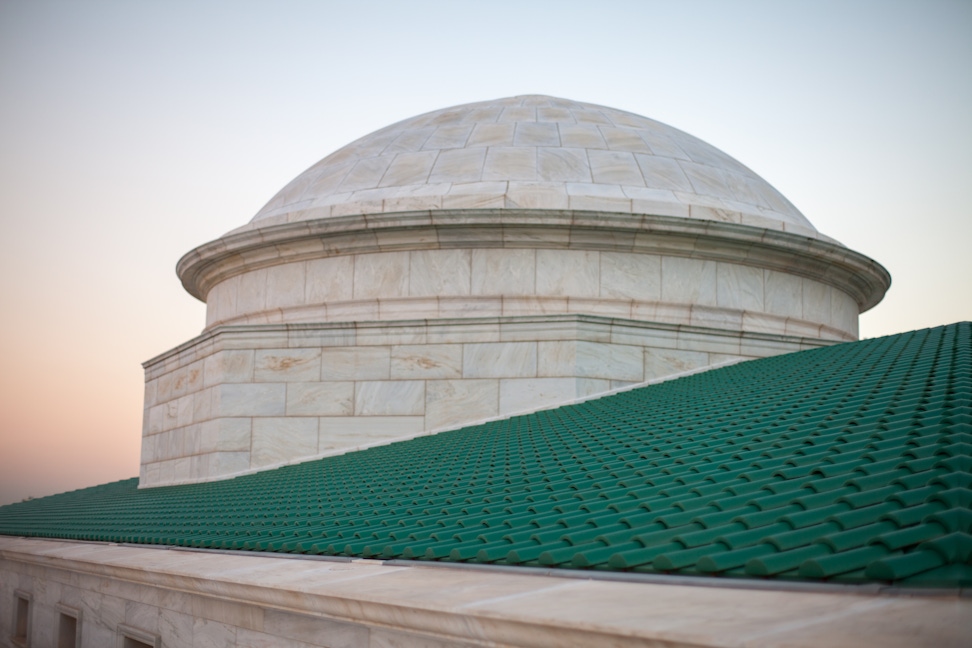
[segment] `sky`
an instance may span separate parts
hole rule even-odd
[[[183,290],[173,268],[187,251],[247,222],[286,183],[316,161],[352,140],[399,120],[447,106],[522,94],[545,94],[614,107],[657,119],[701,138],[743,162],[787,196],[822,232],[884,264],[894,279],[886,300],[860,318],[863,338],[972,319],[972,3],[967,0],[717,1],[504,1],[398,2],[0,0],[0,505],[135,476],[138,472],[144,379],[141,363],[201,333],[206,307]]]

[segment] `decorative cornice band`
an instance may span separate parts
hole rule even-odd
[[[853,297],[862,312],[879,303],[890,286],[890,274],[878,262],[838,244],[786,232],[730,223],[663,216],[567,210],[484,209],[480,210],[441,210],[359,215],[296,222],[232,233],[191,250],[177,263],[177,272],[187,292],[203,301],[214,285],[240,273],[275,265],[333,256],[407,250],[481,248],[527,248],[611,251],[679,256],[743,264],[803,276],[832,286]]]

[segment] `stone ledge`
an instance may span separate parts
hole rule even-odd
[[[678,584],[665,584],[567,579],[515,570],[500,572],[466,569],[441,569],[384,564],[378,561],[335,561],[303,560],[244,553],[235,554],[0,537],[0,554],[5,580],[30,589],[33,578],[64,580],[60,588],[43,588],[44,595],[98,579],[98,592],[81,591],[80,596],[109,593],[156,602],[162,612],[166,604],[192,598],[191,613],[195,618],[219,618],[231,628],[233,623],[226,606],[238,611],[236,622],[252,631],[266,632],[273,612],[289,613],[306,625],[342,623],[361,630],[354,645],[372,646],[383,632],[401,632],[407,646],[419,646],[424,639],[438,645],[477,646],[710,646],[793,647],[828,646],[935,647],[965,646],[972,642],[972,601],[956,593],[909,597],[859,592],[774,591],[692,586],[689,578]]]

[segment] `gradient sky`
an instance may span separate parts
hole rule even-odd
[[[384,2],[0,0],[0,490],[0,504],[135,476],[138,471],[143,379],[140,363],[198,335],[204,324],[204,306],[182,290],[173,268],[182,254],[246,222],[289,180],[334,149],[392,122],[450,105],[520,94],[546,94],[606,105],[655,118],[700,137],[743,162],[784,193],[821,231],[884,264],[894,281],[885,301],[860,319],[864,338],[972,319],[972,1],[937,1],[607,2]]]

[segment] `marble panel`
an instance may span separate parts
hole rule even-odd
[[[661,258],[656,256],[615,252],[600,252],[600,296],[618,299],[631,299],[647,301],[653,301],[661,299]]]
[[[391,155],[366,158],[358,160],[341,182],[337,189],[340,193],[375,188],[387,169],[392,159]]]
[[[130,626],[136,627],[149,633],[158,634],[160,631],[160,607],[145,604],[130,600],[125,602],[125,623]]]
[[[287,417],[254,418],[253,423],[251,455],[250,459],[251,467],[267,466],[293,460],[297,458],[315,455],[318,447],[318,419],[313,417]]]
[[[409,253],[405,251],[359,255],[355,257],[353,294],[355,299],[402,297],[407,296],[409,279]]]
[[[537,375],[537,346],[535,342],[499,342],[497,343],[472,343],[463,345],[463,378],[471,378],[533,377]]]
[[[349,381],[332,381],[330,382],[307,382],[291,383],[287,385],[286,416],[339,416],[352,415],[354,410],[354,383]]]
[[[593,182],[586,150],[576,148],[539,148],[537,154],[538,176],[540,180],[551,182]]]
[[[802,318],[802,304],[803,278],[786,273],[768,270],[764,270],[764,305],[766,312],[786,317]]]
[[[556,377],[575,376],[577,365],[577,343],[576,338],[558,341],[537,341],[537,353],[538,359],[537,376],[542,377]],[[577,337],[575,333],[572,337]]]
[[[367,647],[369,631],[366,627],[319,617],[302,615],[276,610],[269,609],[265,612],[262,631],[285,640],[294,640],[335,648],[352,648]]]
[[[419,151],[427,140],[435,131],[435,127],[430,127],[408,129],[404,131],[391,143],[383,150],[383,154],[412,151]]]
[[[390,378],[390,346],[364,346],[360,347],[333,347],[321,349],[321,360],[322,366],[321,377],[325,380],[333,381],[348,380],[381,380]]]
[[[186,367],[186,393],[191,394],[200,391],[204,385],[204,358],[193,362]]]
[[[605,379],[587,378],[578,378],[576,381],[576,388],[577,398],[582,398],[604,393],[613,388],[613,384],[617,382],[629,382],[627,381],[614,381]]]
[[[306,304],[317,304],[350,299],[353,297],[353,280],[354,256],[338,256],[306,261],[305,291],[304,300]]]
[[[224,383],[230,383],[249,382],[253,380],[254,372],[254,350],[223,350],[205,358],[204,363],[204,385],[208,387]]]
[[[527,122],[536,121],[536,108],[531,106],[508,106],[504,107],[498,118],[498,122]]]
[[[520,412],[537,410],[547,406],[575,399],[577,395],[577,384],[575,378],[533,378],[531,379],[501,379],[499,387],[499,405],[500,415],[514,414]]]
[[[391,379],[437,379],[458,378],[462,377],[462,344],[441,344],[439,345],[402,345],[391,347]]]
[[[644,380],[643,349],[635,346],[627,346],[584,341],[578,341],[576,348],[576,376],[581,377],[597,378],[632,381],[639,381]]]
[[[372,416],[364,417],[356,416],[354,417],[332,417],[320,419],[320,435],[318,452],[346,449],[418,434],[424,430],[424,416]]]
[[[561,144],[557,124],[546,122],[521,122],[516,124],[514,136],[514,146],[523,147],[559,147]]]
[[[434,380],[426,382],[426,429],[434,429],[496,416],[499,412],[499,381],[494,379],[467,379],[465,380]]]
[[[656,188],[688,192],[693,191],[692,186],[688,179],[677,162],[670,158],[651,155],[636,154],[635,157],[647,185]]]
[[[321,377],[321,349],[310,349],[288,348],[286,349],[260,349],[255,351],[254,364],[254,381],[259,382],[289,382],[316,381]]]
[[[717,302],[720,307],[731,308],[748,311],[763,311],[763,270],[759,268],[719,262],[717,269]]]
[[[219,622],[238,628],[258,629],[262,627],[264,618],[264,610],[258,606],[239,602],[200,596],[193,596],[191,600],[191,609],[194,616]]]
[[[730,200],[735,199],[724,173],[720,168],[683,161],[679,164],[692,185],[695,193]]]
[[[185,614],[169,609],[160,609],[159,632],[167,646],[192,646],[192,635],[194,619],[190,614]]]
[[[544,122],[561,122],[569,124],[576,123],[569,109],[562,107],[557,107],[537,106],[537,121]]]
[[[487,149],[483,148],[462,148],[460,149],[441,150],[434,164],[429,177],[429,183],[471,182],[489,178],[483,178],[483,166],[486,155]]]
[[[290,263],[273,266],[267,269],[267,288],[266,305],[267,309],[293,307],[303,303],[305,296],[305,265],[302,261],[297,263]]]
[[[607,149],[608,147],[606,142],[597,126],[593,124],[562,124],[558,125],[560,133],[562,147],[568,148],[573,147],[585,149]]]
[[[536,251],[531,249],[476,249],[471,251],[471,295],[532,295],[535,291],[536,261]]]
[[[169,401],[162,406],[163,415],[162,416],[161,429],[166,431],[174,429],[178,424],[178,413],[179,409],[178,404],[178,399]]]
[[[234,474],[246,470],[250,467],[250,450],[245,451],[229,452],[217,452],[209,455],[209,465],[210,475],[221,475]]]
[[[143,409],[147,410],[150,407],[158,404],[157,393],[158,379],[149,379],[147,378],[145,383],[143,395]]]
[[[470,294],[471,250],[453,249],[451,250],[422,250],[410,252],[409,296],[445,296],[466,295]]]
[[[637,186],[645,186],[645,182],[633,153],[615,150],[607,151],[589,150],[588,154],[592,176],[595,183]]]
[[[251,444],[251,418],[234,418],[226,417],[209,421],[200,425],[200,452],[236,452],[249,451]]]
[[[832,288],[824,284],[807,279],[803,279],[803,319],[827,325],[832,324]]]
[[[856,339],[858,336],[858,323],[859,309],[856,302],[848,295],[836,289],[832,289],[831,300],[831,324],[837,328],[850,334]]]
[[[510,208],[533,209],[567,209],[569,205],[569,199],[562,184],[550,182],[538,182],[517,181],[509,183],[509,188],[506,194],[506,206]]]
[[[214,410],[221,416],[231,417],[264,416],[280,416],[285,414],[286,394],[286,385],[282,383],[231,383],[219,385],[214,394]]]
[[[187,392],[188,379],[186,367],[179,367],[159,378],[158,389],[158,395],[160,402],[165,402],[185,395]]]
[[[258,269],[241,274],[239,282],[235,314],[257,313],[266,309],[266,295],[267,269]]]
[[[472,125],[466,124],[451,124],[438,127],[435,131],[424,144],[422,148],[429,149],[455,149],[464,147],[473,129]]]
[[[230,317],[238,311],[238,291],[240,283],[240,276],[236,275],[214,286],[206,297],[207,309],[207,325]]]
[[[177,424],[179,427],[189,425],[193,422],[194,400],[194,394],[190,394],[179,398],[175,401],[177,404]]]
[[[438,151],[430,150],[428,151],[398,153],[391,162],[378,184],[379,187],[408,185],[415,184],[422,184],[427,182],[437,155]]]
[[[590,251],[560,250],[536,250],[536,291],[538,295],[581,297],[597,297],[599,292],[599,253]]]
[[[714,306],[718,305],[717,294],[717,263],[712,261],[703,261],[689,258],[662,256],[662,300],[666,302],[682,303]]]
[[[529,147],[504,147],[489,147],[485,160],[482,176],[483,181],[510,180],[533,181],[537,180],[537,153],[535,148]]]
[[[513,145],[513,140],[515,127],[515,123],[477,123],[467,141],[467,146],[472,147],[509,147]]]
[[[195,618],[193,625],[193,648],[234,648],[236,644],[236,628],[226,624],[203,618]]]
[[[600,130],[609,148],[614,151],[618,151],[633,152],[645,154],[651,154],[651,149],[640,136],[638,132],[627,128],[621,128],[609,126],[601,126]]]
[[[425,382],[420,380],[411,381],[364,381],[356,383],[355,396],[355,415],[364,416],[422,415],[424,411],[425,393]]]

